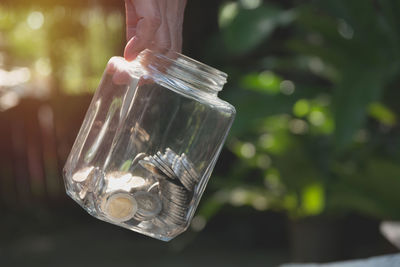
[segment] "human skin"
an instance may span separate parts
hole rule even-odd
[[[164,53],[181,52],[182,46],[182,30],[186,0],[125,0],[126,22],[126,36],[127,42],[124,53],[124,58],[128,61],[134,60],[144,49],[149,48]],[[113,82],[117,84],[128,84],[132,78],[129,72],[130,65],[120,57],[112,57],[107,65],[106,72],[113,75]]]
[[[127,44],[125,48],[124,55],[125,59],[129,61],[134,60],[140,52],[147,48],[157,47],[158,49],[175,51],[176,52],[181,52],[182,44],[182,29],[186,0],[125,0],[126,18],[126,32]]]

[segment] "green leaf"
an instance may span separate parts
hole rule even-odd
[[[398,162],[392,162],[386,159],[374,158],[367,162],[351,175],[347,175],[342,171],[338,170],[336,171],[339,176],[337,181],[330,187],[329,208],[344,210],[355,210],[383,219],[400,219],[400,213],[397,205],[400,201],[400,194],[398,193],[400,186],[400,168]]]
[[[352,142],[354,135],[360,127],[362,127],[365,121],[366,117],[367,108],[370,103],[377,101],[381,94],[383,87],[383,75],[378,71],[373,68],[363,68],[360,66],[356,66],[352,68],[350,66],[346,69],[348,70],[340,84],[336,87],[334,92],[335,124],[335,143],[338,150],[344,149],[346,147]]]
[[[280,25],[287,24],[293,20],[294,14],[289,11],[283,11],[279,8],[269,5],[264,5],[252,10],[240,9],[238,13],[230,24],[223,30],[223,38],[226,46],[230,53],[235,54],[243,54],[250,51],[262,42]]]
[[[383,124],[389,126],[393,126],[396,122],[396,114],[392,112],[389,108],[380,103],[373,103],[369,105],[369,115],[374,118],[381,122]]]
[[[265,72],[257,73],[253,73],[245,75],[242,79],[241,85],[245,88],[270,94],[276,94],[280,92],[280,84],[282,80],[280,77],[273,73],[269,71],[263,71]]]

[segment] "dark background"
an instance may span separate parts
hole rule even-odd
[[[229,81],[219,96],[236,106],[238,115],[190,229],[168,244],[104,223],[89,216],[65,194],[61,174],[63,166],[105,65],[111,56],[121,55],[124,47],[124,7],[121,1],[4,1],[0,2],[0,129],[0,266],[133,266],[137,265],[196,266],[275,266],[283,262],[302,261],[323,262],[373,256],[396,252],[395,248],[380,234],[379,225],[384,220],[399,220],[400,187],[399,116],[400,2],[395,0],[255,1],[188,1],[185,17],[183,53],[228,73]]]

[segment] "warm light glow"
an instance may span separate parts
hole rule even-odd
[[[25,67],[21,68],[17,68],[13,70],[9,71],[4,70],[0,68],[0,86],[9,87],[10,87],[25,83],[29,81],[31,77],[31,74],[29,69]]]
[[[43,76],[47,76],[51,74],[52,72],[51,63],[50,65],[50,60],[47,58],[39,58],[35,63],[35,69],[39,74]]]
[[[16,92],[12,91],[8,91],[10,92],[7,92],[3,95],[0,98],[0,111],[4,111],[11,108],[15,106],[19,103],[19,96]]]
[[[32,29],[36,30],[41,28],[43,26],[44,22],[44,17],[42,13],[37,11],[35,11],[30,13],[27,19],[28,26]]]

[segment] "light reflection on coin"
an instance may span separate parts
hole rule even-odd
[[[131,164],[131,166],[135,166],[138,162],[146,157],[146,154],[144,153],[140,153],[138,154],[137,154]]]
[[[165,156],[160,152],[157,152],[155,159],[159,159],[159,161],[164,168],[168,173],[170,178],[175,178],[175,174],[171,167],[170,163],[169,162]]]
[[[112,172],[107,174],[105,178],[107,182],[107,186],[106,193],[118,190],[130,191],[135,190],[141,190],[146,184],[146,180],[143,178],[139,176],[132,176],[132,174],[128,172],[124,172],[116,171],[117,172]]]
[[[94,168],[94,166],[89,166],[91,167],[86,167],[78,171],[72,176],[72,180],[75,182],[80,183],[86,181],[93,170]]]

